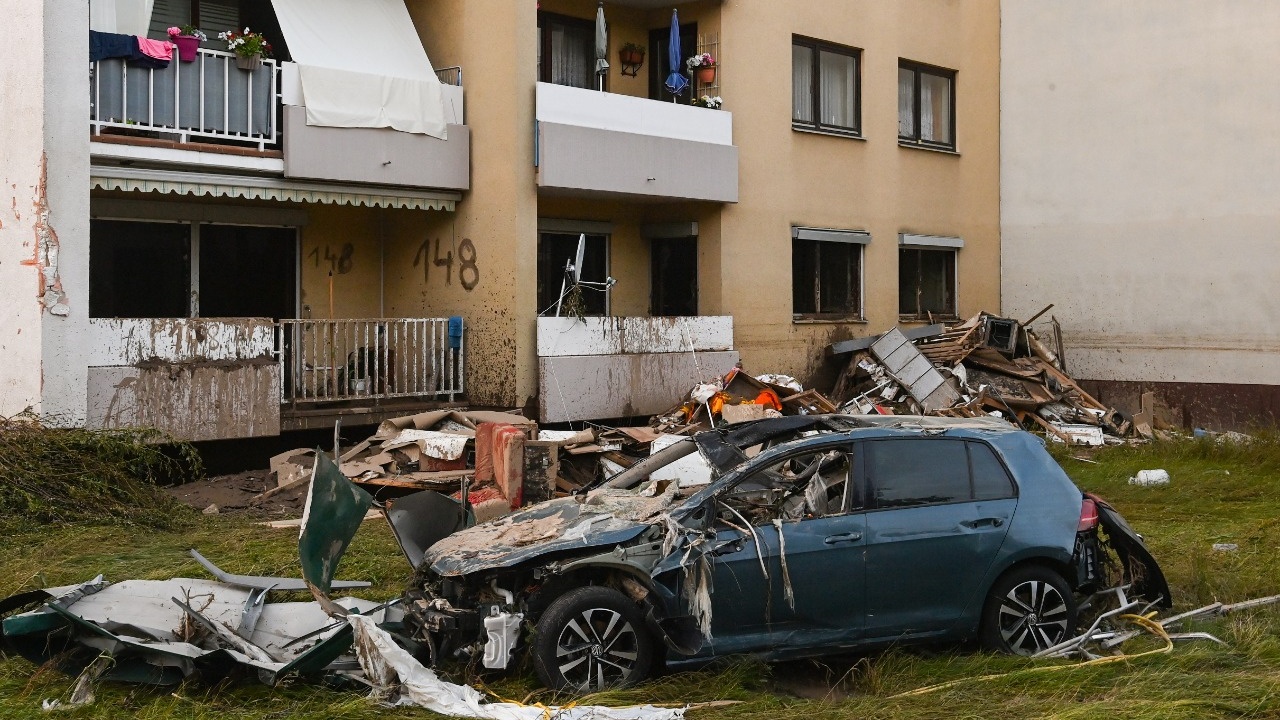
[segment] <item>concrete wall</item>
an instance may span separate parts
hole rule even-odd
[[[6,1],[2,6],[7,20],[0,24],[0,42],[5,48],[6,62],[0,64],[0,242],[0,287],[5,297],[4,310],[0,312],[0,416],[10,416],[30,407],[40,411],[42,306],[42,280],[38,260],[38,206],[43,173],[44,79],[44,17],[41,3]]]
[[[705,251],[717,257],[719,288],[709,287],[703,312],[735,316],[735,343],[749,372],[783,372],[827,386],[822,350],[831,341],[881,332],[898,322],[898,234],[909,233],[963,237],[965,245],[958,255],[958,312],[963,318],[982,310],[999,311],[999,53],[999,0],[841,0],[805,3],[729,3],[722,5],[720,93],[734,116],[734,140],[740,151],[740,195],[738,204],[725,207],[718,223],[704,223]],[[792,322],[791,225],[868,231],[872,239],[864,251],[865,323]],[[862,49],[862,140],[792,131],[791,126],[791,47],[793,34]],[[900,58],[956,70],[956,154],[899,147],[897,63]]]
[[[1134,0],[1123,3],[1084,0],[1070,3],[1003,2],[1002,47],[1002,210],[1004,306],[1007,314],[1026,317],[1050,301],[1063,328],[1070,371],[1084,379],[1138,383],[1280,385],[1280,307],[1274,289],[1280,258],[1280,210],[1275,201],[1280,182],[1280,136],[1275,131],[1280,99],[1273,68],[1280,62],[1280,5],[1264,0],[1205,3],[1192,0]],[[1198,422],[1207,422],[1209,413],[1202,407]]]

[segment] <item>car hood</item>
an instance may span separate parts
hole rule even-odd
[[[453,533],[432,545],[423,556],[422,566],[441,576],[460,576],[480,571],[514,566],[547,554],[623,543],[633,539],[658,522],[676,501],[676,483],[670,483],[661,493],[607,488],[598,489],[581,496],[553,500],[533,506],[496,520]]]

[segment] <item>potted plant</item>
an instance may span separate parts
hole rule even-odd
[[[620,62],[624,65],[639,65],[643,64],[646,50],[643,46],[632,42],[626,42],[619,51]]]
[[[261,65],[263,57],[270,57],[272,48],[261,33],[254,33],[247,26],[242,32],[226,31],[219,34],[219,38],[227,43],[227,49],[235,54],[238,67],[250,71],[258,69]]]
[[[181,26],[169,27],[167,32],[171,40],[177,47],[179,59],[184,62],[190,62],[195,61],[200,42],[207,41],[207,35],[192,24],[186,24]]]
[[[710,53],[702,53],[692,56],[686,60],[686,66],[690,72],[696,76],[698,81],[703,84],[715,83],[717,62]]]
[[[701,97],[694,100],[693,104],[699,107],[714,109],[719,109],[723,103],[723,99],[719,96],[714,96],[702,95]]]

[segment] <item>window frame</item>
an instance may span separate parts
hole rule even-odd
[[[548,59],[552,56],[552,35],[547,25],[554,23],[567,27],[575,27],[580,31],[584,30],[594,36],[595,27],[594,19],[587,19],[538,9],[537,14],[538,42],[539,47],[537,73],[539,82],[561,85],[565,87],[578,87],[554,82],[551,72],[551,65]],[[588,82],[584,89],[596,90],[595,83],[597,78],[592,67],[588,73]],[[603,91],[609,92],[609,74],[605,73]],[[594,49],[589,47],[594,58]]]
[[[937,319],[950,320],[959,319],[959,302],[958,298],[959,282],[959,252],[961,248],[955,247],[913,244],[899,244],[899,321],[908,321],[931,320]],[[903,312],[901,301],[903,252],[949,252],[951,257],[951,287],[950,308],[944,312],[921,311],[919,304],[921,281],[919,270],[921,264],[917,261],[916,294],[916,312]]]
[[[865,246],[870,240],[870,235],[862,231],[793,227],[792,226],[792,322],[865,322]],[[856,246],[856,307],[852,313],[842,312],[821,312],[821,248],[823,243]],[[796,283],[795,262],[799,243],[811,243],[818,252],[814,262],[814,275],[812,279],[812,293],[814,312],[799,312],[795,304]],[[805,230],[820,232],[840,233],[865,237],[867,241],[857,242],[850,240],[822,239],[801,236]]]
[[[795,110],[794,86],[793,89],[793,108],[792,129],[796,131],[817,133],[856,138],[862,138],[862,104],[861,100],[863,79],[862,49],[833,43],[799,35],[792,35],[792,47],[801,46],[811,50],[811,84],[810,91],[812,122],[799,121],[794,118]],[[824,124],[821,119],[821,55],[823,51],[852,58],[854,62],[853,115],[854,126],[850,127]],[[792,75],[793,84],[795,67],[793,60]]]
[[[867,488],[863,475],[861,443],[847,438],[839,438],[791,448],[770,457],[757,456],[752,459],[750,467],[743,468],[738,476],[714,494],[714,501],[717,505],[723,503],[725,497],[731,495],[741,484],[782,463],[797,457],[820,454],[833,450],[841,450],[847,464],[845,486],[842,490],[841,507],[839,511],[810,518],[803,518],[799,522],[844,516],[867,511]]]
[[[589,243],[592,238],[601,238],[603,247],[603,265],[606,279],[611,276],[612,246],[613,229],[592,228],[585,225],[580,229],[574,230],[568,229],[570,225],[561,226],[557,224],[542,226],[537,230],[536,255],[541,255],[541,246],[545,236],[549,235],[569,237],[575,237],[581,234],[586,234]],[[591,289],[586,292],[602,292],[604,299],[603,311],[599,314],[586,312],[585,317],[609,317],[612,313],[612,288],[607,288],[602,291]],[[541,306],[543,297],[539,297],[537,311],[539,317],[552,317],[551,311],[554,307],[554,303],[549,307]],[[535,294],[543,272],[540,263],[535,263]],[[600,282],[589,278],[583,278],[589,282]],[[548,297],[552,294],[558,295],[558,292],[551,292]]]
[[[903,136],[899,130],[898,141],[900,146],[956,152],[957,146],[956,102],[957,94],[957,70],[899,58],[898,71],[907,70],[913,73],[913,91],[912,103],[913,121],[912,136]],[[950,137],[947,142],[923,140],[921,129],[921,74],[926,74],[945,79],[949,82],[949,119]],[[901,128],[901,117],[899,117],[899,128]]]

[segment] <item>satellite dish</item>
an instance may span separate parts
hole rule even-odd
[[[582,269],[585,247],[585,233],[579,235],[580,236],[576,250],[573,268],[573,282],[578,283],[581,279]]]

